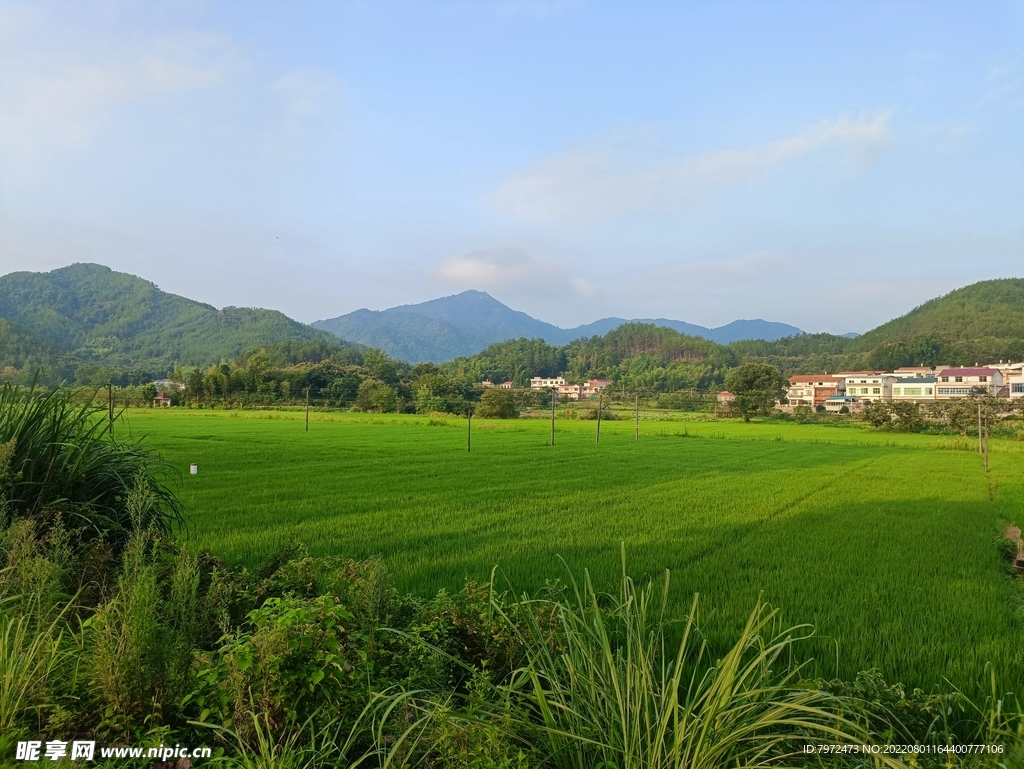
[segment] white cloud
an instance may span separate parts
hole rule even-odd
[[[499,247],[472,251],[446,260],[438,270],[438,277],[455,284],[480,289],[515,288],[538,281],[565,283],[565,270],[556,264],[535,258],[522,249],[511,247]]]
[[[746,148],[721,150],[683,159],[670,159],[635,168],[608,152],[572,152],[540,161],[509,178],[490,195],[488,202],[499,210],[525,221],[551,221],[584,219],[635,214],[672,214],[692,209],[730,188],[757,183],[789,162],[833,144],[843,147],[856,166],[865,167],[873,163],[890,140],[889,120],[892,112],[885,112],[871,118],[842,116],[814,125],[793,137]]]
[[[47,143],[55,136],[78,143],[88,140],[105,123],[112,108],[148,97],[156,97],[220,83],[238,66],[240,55],[233,45],[221,35],[187,29],[171,34],[99,39],[91,35],[80,35],[72,48],[60,36],[50,37],[50,26],[58,22],[43,15],[21,12],[5,14],[0,23],[0,69],[3,73],[0,90],[0,144],[9,149],[29,147]]]

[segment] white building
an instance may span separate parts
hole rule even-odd
[[[839,372],[836,376],[842,378],[845,383],[845,395],[852,397],[856,397],[863,402],[870,402],[880,400],[889,400],[892,396],[892,383],[900,377],[890,373],[878,371],[861,371],[859,372]]]
[[[936,400],[937,377],[921,377],[913,376],[895,379],[892,383],[892,401],[930,402]]]
[[[938,372],[937,399],[945,400],[973,395],[978,393],[992,395],[996,395],[1003,385],[1003,376],[998,369],[986,367],[961,367],[944,369]]]
[[[1007,382],[1008,388],[1008,394],[1011,399],[1024,399],[1024,372],[1011,374],[1008,378]]]
[[[557,377],[531,377],[530,384],[531,389],[543,389],[556,388],[567,384],[566,380],[562,376]]]

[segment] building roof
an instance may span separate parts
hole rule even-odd
[[[723,391],[718,392],[718,396],[734,395],[734,393],[732,392],[727,390],[723,390]]]
[[[888,374],[886,371],[850,371],[846,372],[840,372],[835,376],[839,377],[862,376],[878,376]]]
[[[984,367],[973,367],[969,368],[948,368],[938,372],[938,376],[991,376],[1000,372],[995,369]]]
[[[837,381],[841,378],[837,375],[825,373],[827,374],[803,375],[794,375],[789,378],[789,382],[792,384],[808,384],[819,381]]]
[[[936,377],[909,377],[907,378],[898,378],[894,384],[909,384],[932,383],[938,382]]]

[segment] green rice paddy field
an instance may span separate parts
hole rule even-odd
[[[889,680],[926,688],[946,680],[976,695],[989,688],[985,665],[992,662],[1002,690],[1024,691],[1024,587],[1009,575],[996,543],[1006,523],[1024,524],[1024,443],[993,440],[989,477],[970,441],[935,436],[878,434],[856,427],[687,421],[644,421],[640,441],[634,441],[632,421],[603,422],[600,444],[594,444],[595,422],[559,421],[556,446],[549,446],[547,421],[473,421],[472,452],[467,454],[465,421],[357,414],[314,414],[306,434],[300,412],[139,411],[127,414],[131,431],[181,470],[180,494],[193,525],[185,539],[233,563],[256,565],[294,537],[314,555],[384,558],[399,589],[429,595],[440,589],[458,590],[467,578],[486,582],[494,564],[516,590],[534,590],[565,574],[559,555],[578,573],[589,567],[599,584],[616,585],[621,541],[626,544],[630,573],[659,575],[670,568],[674,606],[679,615],[700,592],[708,636],[715,645],[729,638],[762,594],[792,623],[813,623],[822,639],[813,648],[817,675],[851,678],[860,670],[878,666]],[[198,462],[199,475],[188,476],[188,463]]]

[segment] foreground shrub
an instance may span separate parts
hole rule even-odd
[[[168,487],[159,481],[168,466],[136,443],[117,441],[108,434],[107,408],[91,402],[75,403],[75,394],[63,388],[48,392],[5,384],[0,391],[0,496],[10,517],[34,519],[41,534],[52,525],[59,510],[67,526],[120,547],[128,540],[133,524],[127,505],[131,489],[141,481],[155,500],[148,511],[149,519],[139,522],[166,535],[181,518],[181,505]]]

